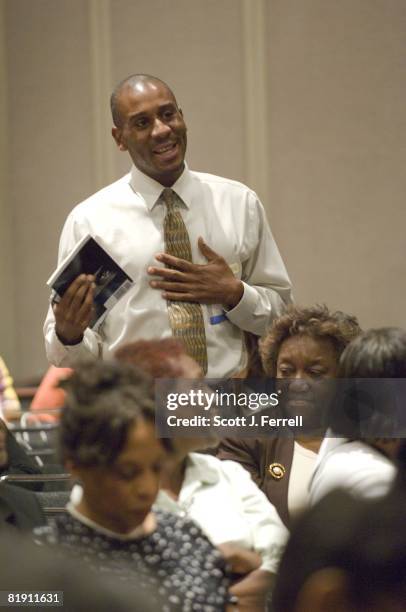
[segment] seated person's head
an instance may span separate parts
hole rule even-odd
[[[149,512],[158,491],[161,468],[166,452],[162,441],[156,438],[154,424],[154,411],[151,380],[142,372],[124,364],[94,361],[78,366],[75,372],[63,385],[67,392],[66,402],[61,418],[61,449],[65,463],[72,474],[82,482],[83,494],[79,509],[89,518],[113,531],[127,533],[143,522]]]
[[[340,361],[338,374],[340,378],[351,379],[382,379],[406,378],[406,331],[400,328],[391,328],[370,329],[353,340],[343,352]],[[394,403],[391,387],[386,385],[372,384],[366,381],[363,386],[360,381],[352,406],[347,408],[353,412],[369,414],[369,429],[379,435],[381,431],[383,437],[365,440],[391,458],[395,458],[399,447],[399,438],[385,438],[384,433],[392,429],[395,422]]]
[[[368,330],[353,340],[343,353],[340,363],[339,374],[341,378],[406,378],[406,331],[400,328],[381,328]]]
[[[185,385],[184,389],[176,388],[177,392],[190,390],[191,386],[187,381],[202,379],[202,370],[193,358],[188,355],[182,342],[174,338],[166,339],[140,340],[123,346],[115,352],[115,357],[118,361],[130,364],[142,370],[154,379],[164,378],[169,379],[184,379],[185,382],[179,381],[180,385]],[[200,450],[211,447],[216,446],[218,442],[217,436],[213,433],[206,437],[180,437],[173,440],[178,460],[192,450]],[[190,407],[186,407],[188,417],[190,415]]]
[[[310,378],[333,377],[337,375],[338,362],[341,354],[350,341],[361,332],[356,318],[339,311],[331,313],[326,306],[317,306],[306,308],[291,305],[286,312],[275,320],[269,331],[260,342],[260,353],[265,372],[268,376],[282,378]]]
[[[153,378],[175,378],[196,379],[202,377],[202,372],[200,366],[187,353],[184,346],[181,341],[174,338],[168,338],[164,339],[142,340],[126,344],[116,351],[115,358],[121,362],[128,363],[141,369]]]
[[[337,377],[339,358],[345,347],[361,331],[356,318],[341,312],[330,312],[325,305],[306,308],[290,306],[285,313],[274,321],[272,327],[260,343],[260,351],[265,374],[281,380],[278,384],[280,395],[280,409],[287,416],[293,417],[299,414],[303,416],[306,433],[322,434],[325,428],[324,421],[328,413],[327,409],[333,393],[332,385],[323,381]]]
[[[406,592],[406,523],[404,519],[404,497],[399,493],[375,502],[367,502],[354,499],[342,491],[333,491],[297,521],[281,562],[272,601],[274,612],[398,612],[405,610]]]

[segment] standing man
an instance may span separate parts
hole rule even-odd
[[[98,192],[74,208],[64,225],[59,248],[59,263],[67,256],[81,238],[88,233],[95,237],[135,282],[134,287],[116,305],[97,330],[88,327],[92,314],[94,284],[91,276],[82,275],[75,279],[59,303],[50,307],[44,328],[48,359],[56,365],[68,366],[74,358],[91,354],[108,359],[121,344],[143,338],[175,336],[180,338],[207,375],[214,378],[228,377],[245,366],[243,329],[261,336],[273,317],[277,316],[291,299],[291,285],[284,265],[268,225],[263,208],[255,193],[241,183],[212,175],[192,172],[185,163],[187,130],[182,111],[169,87],[158,78],[147,75],[132,75],[117,85],[111,97],[113,122],[112,135],[120,151],[128,152],[134,164],[129,174]]]

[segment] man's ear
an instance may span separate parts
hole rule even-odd
[[[127,151],[128,149],[126,145],[123,141],[122,134],[122,129],[115,126],[113,126],[112,131],[112,135],[120,151]]]

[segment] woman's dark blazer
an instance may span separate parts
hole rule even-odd
[[[254,481],[276,508],[284,524],[288,527],[290,522],[288,507],[288,490],[294,447],[294,439],[289,437],[281,438],[224,438],[219,445],[217,452],[217,457],[224,460],[232,460],[241,464],[251,475]],[[279,469],[275,464],[280,464],[284,470]],[[284,472],[281,478],[277,478],[281,472]]]

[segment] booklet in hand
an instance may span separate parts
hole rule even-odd
[[[100,324],[107,314],[115,305],[129,290],[133,286],[134,282],[97,241],[91,235],[85,235],[47,281],[47,285],[52,288],[51,302],[59,302],[65,292],[78,275],[83,274],[95,276],[94,304],[95,314],[88,327],[95,328]]]

